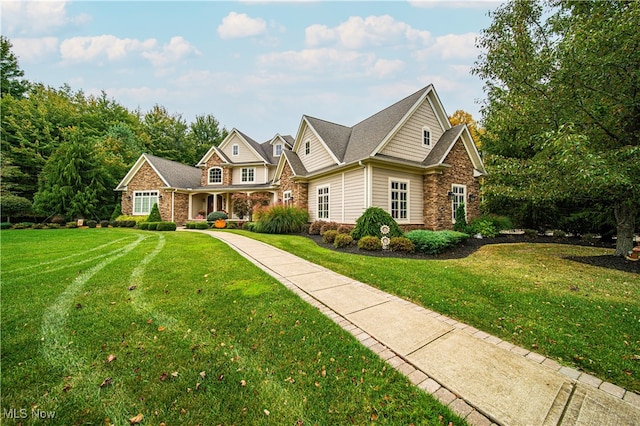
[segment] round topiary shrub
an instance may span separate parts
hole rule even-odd
[[[398,252],[412,253],[415,251],[415,247],[413,243],[409,239],[405,237],[394,237],[390,239],[389,248],[391,251]]]
[[[177,228],[177,224],[173,222],[159,222],[157,225],[157,230],[160,231],[175,231]]]
[[[320,235],[321,230],[322,226],[327,222],[321,220],[317,220],[313,222],[312,222],[310,226],[309,227],[308,234],[311,235]]]
[[[354,227],[353,225],[340,225],[337,229],[338,233],[341,234],[349,234],[353,231]]]
[[[377,251],[382,250],[382,244],[381,239],[375,236],[368,235],[359,239],[357,244],[358,248],[362,250],[373,251]]]
[[[137,224],[137,227],[142,230],[148,230],[148,222],[141,222]]]
[[[226,220],[228,219],[228,215],[226,212],[222,211],[217,211],[215,212],[211,212],[207,217],[207,221],[210,222],[214,222],[217,220]]]
[[[382,225],[387,225],[389,228],[389,232],[388,237],[399,237],[403,235],[401,229],[391,215],[382,209],[377,207],[370,207],[357,219],[355,227],[351,233],[351,235],[354,239],[359,240],[366,236],[375,236],[381,239],[382,235],[380,229]]]
[[[352,237],[347,233],[339,233],[335,236],[334,241],[333,245],[337,248],[341,248],[346,247],[352,245],[354,241]]]
[[[320,235],[324,235],[327,231],[333,230],[337,231],[340,225],[336,222],[326,222],[322,224],[320,231]]]
[[[195,229],[200,229],[200,230],[204,229],[208,229],[208,224],[205,222],[198,222],[196,223],[195,224]]]
[[[103,228],[108,228],[109,226],[109,221],[107,220],[101,220],[100,223],[100,227]]]
[[[12,227],[12,223],[10,222],[1,222],[0,225],[0,229],[11,229]]]
[[[338,234],[337,230],[328,230],[323,233],[322,238],[322,242],[330,244],[334,243],[335,239]]]
[[[147,228],[145,229],[152,230],[157,230],[158,224],[161,222],[147,222]]]
[[[97,224],[97,221],[93,220],[88,220],[87,222],[86,220],[86,225],[90,228],[96,228]]]

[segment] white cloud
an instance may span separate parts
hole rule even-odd
[[[401,60],[394,60],[378,59],[375,63],[371,71],[374,76],[381,78],[387,77],[395,73],[404,69],[405,62]]]
[[[142,56],[150,61],[155,67],[163,67],[172,64],[185,57],[193,54],[200,55],[201,53],[181,36],[173,36],[168,44],[165,44],[160,50],[148,51],[142,52]]]
[[[444,2],[441,0],[411,0],[407,2],[412,6],[419,8],[449,7],[454,8],[473,8],[492,9],[509,0],[459,0]]]
[[[434,43],[429,48],[413,51],[412,56],[418,60],[423,61],[431,57],[438,57],[443,59],[466,58],[464,59],[476,58],[480,53],[479,49],[474,45],[478,34],[474,33],[466,33],[464,34],[449,34],[437,37]]]
[[[374,62],[375,57],[371,54],[359,53],[355,51],[342,50],[331,48],[322,48],[320,49],[304,49],[300,51],[293,51],[277,52],[266,54],[259,56],[258,61],[259,65],[270,67],[277,67],[289,69],[295,71],[304,71],[320,73],[326,72],[329,69],[341,68],[342,69],[355,69],[362,66],[371,66]]]
[[[149,39],[142,41],[135,39],[121,39],[111,35],[100,35],[102,36],[84,37],[74,37],[63,41],[60,46],[60,52],[63,59],[74,61],[91,61],[105,57],[110,61],[122,59],[130,53],[140,51],[148,51],[154,49],[157,44],[156,39]]]
[[[313,47],[333,43],[349,49],[357,49],[368,46],[394,45],[409,42],[417,43],[421,45],[428,43],[432,36],[427,30],[418,30],[403,22],[399,21],[388,15],[370,16],[366,18],[352,16],[346,21],[332,28],[317,23],[306,28],[305,33],[306,44]]]
[[[257,18],[252,18],[245,14],[241,14],[234,12],[230,12],[227,16],[223,18],[222,23],[218,26],[217,31],[220,37],[224,39],[250,37],[262,34],[266,31],[267,25],[263,19]]]
[[[9,36],[27,34],[32,35],[45,34],[60,27],[70,24],[83,24],[91,19],[85,14],[69,17],[66,10],[67,1],[53,1],[0,1],[1,21],[4,34]]]
[[[40,38],[15,38],[11,40],[13,47],[13,52],[18,56],[19,62],[25,61],[26,62],[36,62],[44,57],[57,52],[59,42],[56,37],[44,37]]]

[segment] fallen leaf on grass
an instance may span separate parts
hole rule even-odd
[[[116,360],[116,356],[112,354],[111,354],[107,356],[107,362],[110,363],[115,360]]]
[[[133,425],[133,424],[137,424],[141,423],[144,418],[144,415],[140,413],[141,414],[136,415],[136,416],[129,419],[129,423]]]
[[[171,376],[175,378],[176,377],[178,377],[179,373],[176,371],[175,371],[171,373]]]
[[[160,381],[165,381],[168,376],[168,373],[164,372],[163,372],[160,377]]]
[[[203,380],[206,376],[206,373],[207,372],[203,371],[199,373],[200,376]]]
[[[128,287],[128,290],[131,291],[136,289],[137,287],[136,285],[132,285]]]
[[[270,415],[270,411],[266,409],[263,410],[263,411],[266,416],[269,416]]]
[[[158,328],[158,332],[159,331],[161,332],[165,330],[165,327],[163,326],[159,326]]]
[[[112,378],[110,377],[106,377],[100,385],[101,388],[103,388],[107,386],[112,384]]]
[[[245,380],[241,380],[240,383],[240,384],[242,387],[246,387],[246,382]]]

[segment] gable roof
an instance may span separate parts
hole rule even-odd
[[[178,162],[166,159],[149,154],[142,154],[124,178],[118,185],[115,190],[125,190],[125,188],[146,162],[151,167],[162,181],[166,188],[188,188],[200,186],[201,172],[199,168],[182,164]]]
[[[334,123],[328,121],[305,115],[304,117],[306,121],[325,144],[327,147],[340,162],[342,162],[344,158],[344,154],[347,148],[352,131],[349,127]]]
[[[486,171],[480,156],[466,124],[459,124],[445,131],[422,163],[425,167],[437,166],[443,164],[447,156],[457,141],[461,140],[473,165],[477,175],[486,175]]]

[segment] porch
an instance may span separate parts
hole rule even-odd
[[[188,221],[205,220],[210,212],[222,211],[226,212],[230,220],[235,221],[247,220],[250,212],[247,208],[245,214],[238,215],[234,206],[234,194],[243,194],[248,201],[263,194],[259,199],[264,199],[267,205],[275,204],[278,200],[277,191],[274,189],[269,190],[259,189],[240,191],[236,188],[232,190],[224,190],[196,193],[189,193],[188,210]]]

